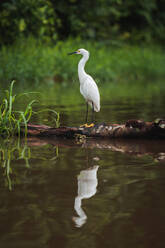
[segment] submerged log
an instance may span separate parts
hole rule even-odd
[[[119,138],[147,138],[151,139],[156,138],[160,138],[165,139],[165,120],[161,119],[158,119],[153,122],[146,122],[139,120],[129,120],[124,124],[108,124],[102,123],[100,124],[96,124],[92,127],[63,127],[55,128],[48,126],[44,125],[40,125],[28,124],[28,135],[31,136],[37,136],[44,137],[55,136],[62,137],[73,138],[76,136],[81,136],[82,135],[86,137],[96,137]],[[22,127],[22,132],[24,132],[24,130]]]

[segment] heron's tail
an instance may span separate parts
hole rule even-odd
[[[94,110],[95,112],[99,112],[100,110],[100,103],[96,104],[98,105],[94,104]]]

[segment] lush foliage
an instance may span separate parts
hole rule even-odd
[[[77,55],[68,56],[67,53],[75,50],[81,47],[88,49],[90,51],[91,55],[86,67],[86,71],[93,75],[97,82],[113,81],[122,82],[126,80],[146,79],[150,78],[163,77],[165,76],[164,66],[165,62],[165,55],[162,49],[157,46],[120,45],[116,45],[94,42],[89,42],[76,39],[75,40],[71,39],[64,42],[60,41],[54,46],[49,46],[37,41],[33,39],[29,39],[20,41],[10,48],[3,46],[0,52],[0,78],[1,82],[9,82],[14,79],[22,83],[28,82],[28,85],[35,83],[37,86],[41,81],[50,82],[65,82],[69,80],[77,80],[77,64],[80,57]]]
[[[95,39],[100,40],[104,39],[109,40],[130,40],[139,41],[143,40],[148,41],[152,40],[163,41],[165,40],[164,26],[165,24],[165,7],[164,0],[139,0],[135,1],[129,0],[95,0],[95,2],[86,0],[38,0],[39,1],[33,0],[2,0],[0,4],[0,44],[6,43],[11,44],[17,37],[22,36],[26,37],[32,35],[45,41],[65,39],[71,36],[76,37]]]
[[[15,41],[18,36],[23,36],[27,37],[29,35],[33,35],[45,39],[51,37],[53,38],[55,34],[54,25],[54,13],[50,1],[40,0],[16,0],[18,1],[10,0],[2,0],[0,4],[0,20],[1,18],[0,27],[0,42],[1,44],[5,43],[9,44]]]

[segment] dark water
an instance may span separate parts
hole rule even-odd
[[[92,247],[113,248],[164,248],[165,242],[165,142],[153,140],[112,140],[88,139],[82,142],[76,140],[58,139],[47,139],[29,138],[27,143],[23,140],[19,143],[16,139],[8,141],[1,140],[0,153],[1,157],[0,178],[0,248],[7,248],[51,248],[55,247],[80,248]],[[102,111],[96,116],[98,122],[103,121],[121,122],[133,118],[152,120],[163,115],[165,106],[163,96],[154,105],[152,97],[146,100],[142,97],[132,100],[126,97],[122,97],[114,101],[106,99],[102,103]],[[67,125],[79,125],[83,120],[84,106],[80,104],[74,108],[74,103],[58,105],[55,101],[56,108],[61,111],[61,123]]]

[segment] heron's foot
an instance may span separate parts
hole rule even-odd
[[[94,126],[96,124],[92,123],[88,125],[87,123],[80,126],[81,127],[89,128]]]

